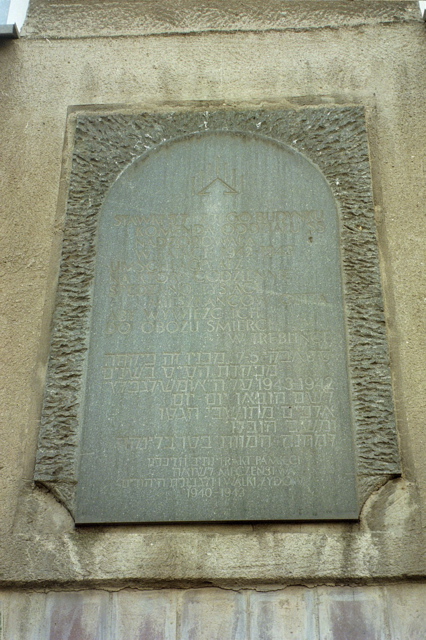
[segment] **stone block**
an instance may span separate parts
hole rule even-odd
[[[146,592],[126,590],[113,594],[113,610],[112,639],[117,640],[176,640],[176,596],[173,590]]]
[[[41,637],[47,640],[107,640],[107,635],[110,622],[108,616],[108,601],[109,597],[106,592],[99,592],[81,591],[79,592],[52,592],[47,595],[45,608],[43,630]]]
[[[388,606],[390,631],[392,640],[424,640],[426,637],[426,593],[424,584],[388,585],[385,590],[385,596]]]
[[[341,588],[335,587],[331,588],[318,590],[318,615],[319,627],[318,640],[390,640],[386,622],[386,610],[381,588],[376,587],[354,588],[345,587]]]
[[[246,623],[246,604],[244,595],[232,591],[200,590],[188,590],[182,595],[181,626],[177,637],[182,639],[201,640],[247,640],[248,634]]]
[[[294,640],[298,639],[315,640],[317,636],[314,591],[301,588],[289,588],[278,592],[258,593],[252,593],[250,599],[250,619],[251,633],[250,640]]]

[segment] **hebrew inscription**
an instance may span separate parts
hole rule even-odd
[[[69,180],[62,256],[34,481],[49,488],[80,523],[356,519],[367,495],[400,472],[380,285],[368,151],[363,110],[359,107],[329,105],[291,109],[203,111],[195,108],[168,113],[71,112],[72,165],[64,158],[64,183]]]
[[[191,136],[162,145],[127,168],[110,189],[100,214],[85,398],[77,507],[77,522],[103,521],[234,520],[357,517],[354,450],[339,242],[339,222],[336,202],[322,173],[303,156],[271,140],[234,133],[215,133]]]

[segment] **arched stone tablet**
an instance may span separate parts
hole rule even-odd
[[[80,523],[343,519],[356,518],[367,495],[400,472],[379,271],[368,150],[363,109],[357,106],[335,106],[250,110],[186,108],[170,113],[71,113],[72,163],[65,157],[64,184],[69,181],[63,247],[34,480],[50,489]]]
[[[324,176],[312,162],[287,146],[256,135],[222,132],[197,134],[168,142],[133,162],[112,185],[100,212],[88,359],[82,414],[82,436],[77,495],[77,522],[124,522],[356,518],[358,514],[355,474],[354,436],[352,424],[337,204]]]

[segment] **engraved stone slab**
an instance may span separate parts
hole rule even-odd
[[[162,145],[124,171],[108,193],[100,216],[84,408],[82,449],[77,496],[77,521],[237,520],[332,517],[357,517],[354,449],[347,365],[337,207],[330,189],[320,171],[300,154],[265,138],[234,133],[203,133]]]
[[[73,487],[78,479],[75,515],[77,523],[329,519],[356,519],[366,486],[376,486],[398,471],[396,440],[390,416],[392,411],[369,190],[348,188],[347,168],[331,181],[327,171],[336,171],[332,152],[321,168],[312,162],[322,155],[317,117],[330,121],[330,111],[306,109],[317,155],[298,152],[285,143],[283,118],[291,134],[295,131],[294,112],[246,113],[230,128],[230,112],[214,113],[212,126],[199,131],[187,124],[197,115],[177,114],[171,127],[170,116],[113,116],[109,118],[82,117],[86,144],[76,146],[68,207],[68,220],[36,478],[54,489],[73,510]],[[349,126],[334,134],[342,163],[351,157],[350,146],[358,147],[358,173],[363,181],[362,163],[368,167],[365,138],[353,128],[354,110],[362,121],[362,110],[336,109]],[[377,430],[368,396],[370,383],[375,378],[382,401],[378,414],[387,421]],[[368,239],[362,261],[348,248],[347,223],[351,234],[358,226],[358,242]],[[52,460],[53,440],[68,427],[60,467]],[[87,138],[110,152],[99,153],[106,166],[97,170],[94,149],[88,150]],[[71,411],[58,412],[58,390],[67,393]],[[140,155],[141,119],[150,143],[148,152]],[[127,132],[118,144],[107,134],[117,130],[117,117]],[[63,344],[67,336],[73,357],[64,362]],[[85,235],[75,233],[82,225],[82,210],[86,210]],[[331,189],[343,182],[342,198]],[[263,120],[269,121],[269,130],[258,132]],[[64,424],[55,427],[55,410]]]

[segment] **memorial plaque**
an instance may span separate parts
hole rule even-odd
[[[349,341],[342,264],[342,220],[338,201],[321,169],[306,156],[274,137],[229,128],[172,135],[123,165],[101,194],[91,233],[94,259],[86,286],[88,299],[86,347],[78,374],[78,433],[76,523],[349,519],[358,518],[356,416],[348,356]]]

